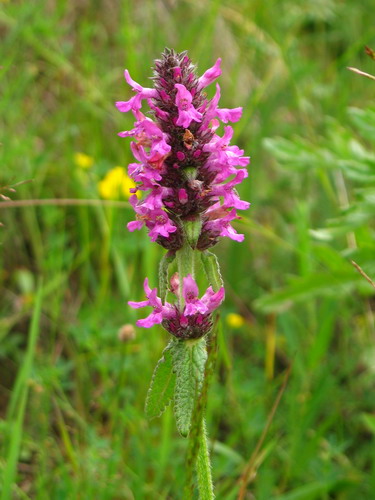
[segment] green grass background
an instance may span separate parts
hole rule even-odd
[[[371,500],[375,498],[375,339],[372,288],[349,263],[352,258],[369,274],[375,277],[374,212],[375,184],[373,82],[346,70],[351,65],[374,74],[375,63],[364,54],[364,45],[375,46],[372,0],[296,0],[180,1],[60,0],[0,2],[0,125],[1,137],[0,186],[33,179],[9,195],[15,200],[51,198],[98,199],[97,183],[110,168],[132,162],[128,142],[115,134],[132,127],[132,118],[116,111],[113,102],[131,97],[122,73],[125,67],[140,84],[147,85],[152,63],[166,46],[187,51],[203,73],[219,56],[223,58],[222,107],[244,106],[243,119],[235,125],[235,142],[251,156],[250,175],[241,188],[241,195],[253,205],[236,227],[247,236],[243,244],[224,240],[214,249],[220,259],[228,296],[222,309],[216,374],[209,391],[207,415],[217,499],[236,499],[238,482],[262,432],[288,365],[293,364],[289,381],[256,463],[256,472],[248,487],[248,500]],[[145,420],[144,401],[152,370],[168,339],[160,328],[137,330],[135,340],[120,342],[116,333],[123,324],[134,323],[138,315],[126,305],[127,300],[141,300],[144,276],[157,286],[157,267],[164,250],[149,241],[144,231],[129,234],[125,224],[134,217],[130,209],[105,206],[61,206],[0,208],[0,353],[0,499],[183,499],[186,441],[178,436],[170,409],[158,420]],[[80,170],[73,162],[75,151],[89,154],[96,161],[89,171]],[[234,330],[225,319],[232,311],[246,318],[243,327]]]

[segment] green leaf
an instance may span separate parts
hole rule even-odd
[[[273,500],[314,500],[318,498],[324,498],[328,493],[332,491],[343,482],[339,477],[338,479],[329,480],[329,479],[322,481],[316,481],[296,488],[291,491],[279,496],[273,498]]]
[[[194,409],[197,400],[201,392],[204,378],[204,374],[207,357],[207,353],[204,338],[197,341],[180,341],[174,344],[172,351],[174,371],[176,375],[176,380],[174,400],[174,409],[177,427],[182,436],[187,437],[191,427],[191,422]]]
[[[176,380],[176,376],[173,370],[172,356],[172,352],[175,342],[173,339],[164,350],[162,358],[158,362],[155,368],[146,400],[145,411],[148,418],[158,417],[162,414],[169,404],[173,396]]]
[[[316,274],[301,278],[297,278],[287,287],[277,290],[258,299],[254,303],[255,308],[265,313],[283,311],[295,303],[304,301],[319,296],[336,296],[346,293],[352,289],[360,280],[361,275],[352,271],[339,272],[326,274]]]
[[[199,219],[184,221],[183,225],[186,237],[189,244],[192,248],[196,248],[196,246],[199,236],[201,232],[202,225],[202,221],[201,218],[197,218]]]
[[[352,122],[357,126],[360,132],[363,136],[371,141],[374,141],[375,133],[375,110],[371,109],[367,109],[349,108],[348,113],[350,117]]]
[[[279,162],[288,168],[292,168],[302,170],[313,167],[317,168],[329,163],[331,154],[329,152],[316,148],[316,146],[301,138],[295,137],[291,140],[279,137],[267,138],[263,140],[263,144],[266,149],[272,153]]]
[[[159,290],[161,299],[164,304],[165,302],[168,290],[168,271],[170,264],[174,261],[175,257],[175,253],[168,251],[163,257],[160,262],[159,269]]]
[[[375,436],[375,415],[368,413],[362,413],[361,417],[368,430],[370,430]]]
[[[204,251],[206,252],[201,252],[202,263],[209,282],[216,293],[223,285],[223,282],[217,257],[216,255],[208,251]]]

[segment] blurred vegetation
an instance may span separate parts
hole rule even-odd
[[[217,499],[235,499],[240,479],[262,433],[288,366],[292,365],[289,381],[260,452],[256,455],[247,498],[261,500],[373,500],[375,493],[375,340],[373,288],[351,264],[352,259],[374,280],[375,272],[375,133],[374,82],[346,70],[349,65],[374,74],[374,63],[364,52],[365,45],[375,48],[371,1],[306,0],[188,1],[42,0],[35,2],[8,0],[0,3],[1,155],[0,184],[3,196],[16,200],[63,199],[99,200],[100,183],[112,168],[126,165],[132,160],[128,142],[115,134],[131,127],[131,117],[117,112],[113,103],[131,96],[122,74],[126,66],[135,80],[145,85],[154,60],[166,46],[188,51],[201,72],[223,57],[222,106],[244,106],[244,117],[235,127],[235,142],[253,157],[249,178],[242,187],[241,195],[253,205],[237,227],[247,235],[243,244],[223,240],[215,249],[222,265],[227,294],[218,331],[219,348],[215,378],[209,390],[207,418],[212,450]],[[186,441],[177,435],[171,413],[149,423],[144,416],[144,399],[152,371],[168,339],[162,329],[132,330],[137,313],[126,306],[127,299],[140,300],[145,275],[157,286],[157,264],[164,250],[150,243],[144,231],[129,234],[125,225],[133,216],[120,189],[116,205],[55,203],[8,208],[4,199],[0,203],[0,367],[0,499],[183,499]],[[31,180],[10,191],[4,187]]]

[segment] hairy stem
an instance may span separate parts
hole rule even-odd
[[[206,427],[204,418],[203,417],[200,427],[200,431],[198,437],[199,443],[199,447],[196,462],[196,468],[198,481],[199,495],[200,500],[210,500],[214,499],[214,495],[210,460],[207,435],[206,431]]]
[[[183,287],[183,278],[190,274],[194,279],[195,275],[195,270],[194,261],[195,263],[194,255],[194,251],[188,243],[185,243],[181,249],[176,252],[177,265],[179,278],[179,303],[181,310],[184,306]]]

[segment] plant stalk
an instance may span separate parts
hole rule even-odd
[[[188,243],[185,243],[183,247],[179,250],[176,253],[177,266],[179,278],[179,301],[180,309],[182,310],[185,304],[183,294],[183,278],[190,274],[195,279],[195,270],[194,261],[195,263],[194,255],[194,251]]]
[[[210,460],[205,420],[203,417],[202,420],[198,436],[197,436],[199,444],[198,452],[196,462],[196,467],[200,500],[212,500],[215,498],[214,494]]]

